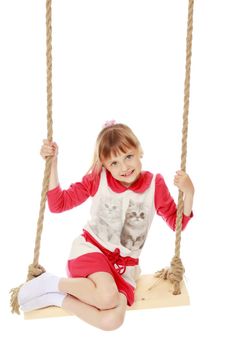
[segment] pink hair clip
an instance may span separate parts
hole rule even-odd
[[[116,124],[116,121],[114,120],[109,120],[108,122],[107,120],[103,126],[103,128],[107,128],[112,126]]]

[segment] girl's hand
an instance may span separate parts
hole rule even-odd
[[[183,171],[179,170],[180,171],[176,171],[176,174],[174,178],[174,185],[178,187],[185,195],[193,195],[194,193],[194,187],[192,182],[189,176]]]
[[[58,155],[58,145],[54,142],[49,141],[46,139],[43,140],[43,145],[41,147],[40,154],[44,160],[45,159],[48,157],[52,157],[52,160],[56,160]]]

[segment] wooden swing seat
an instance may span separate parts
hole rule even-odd
[[[127,306],[127,310],[136,310],[145,309],[166,307],[181,306],[186,306],[190,304],[189,297],[184,281],[182,281],[180,285],[181,291],[181,295],[172,295],[173,287],[169,281],[157,278],[155,279],[154,274],[148,274],[146,275],[141,275],[137,282],[137,287],[135,293],[135,302],[131,307]],[[42,318],[56,317],[67,316],[73,316],[61,308],[53,306],[33,311],[24,313],[24,319],[27,320]],[[152,289],[148,290],[149,287],[156,283]]]

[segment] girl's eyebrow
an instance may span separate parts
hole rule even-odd
[[[134,155],[134,152],[132,151],[130,151],[126,153],[125,157],[126,157],[130,155]]]

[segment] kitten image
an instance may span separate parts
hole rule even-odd
[[[95,223],[92,227],[93,231],[95,232],[98,237],[105,241],[108,241],[115,244],[120,244],[120,234],[122,226],[121,211],[121,199],[112,198],[108,197],[103,199],[100,203],[97,214],[95,217]]]
[[[127,248],[134,251],[142,248],[145,242],[147,231],[147,220],[144,208],[142,203],[137,203],[130,200],[128,208],[126,212],[125,220],[120,239],[121,244]]]

